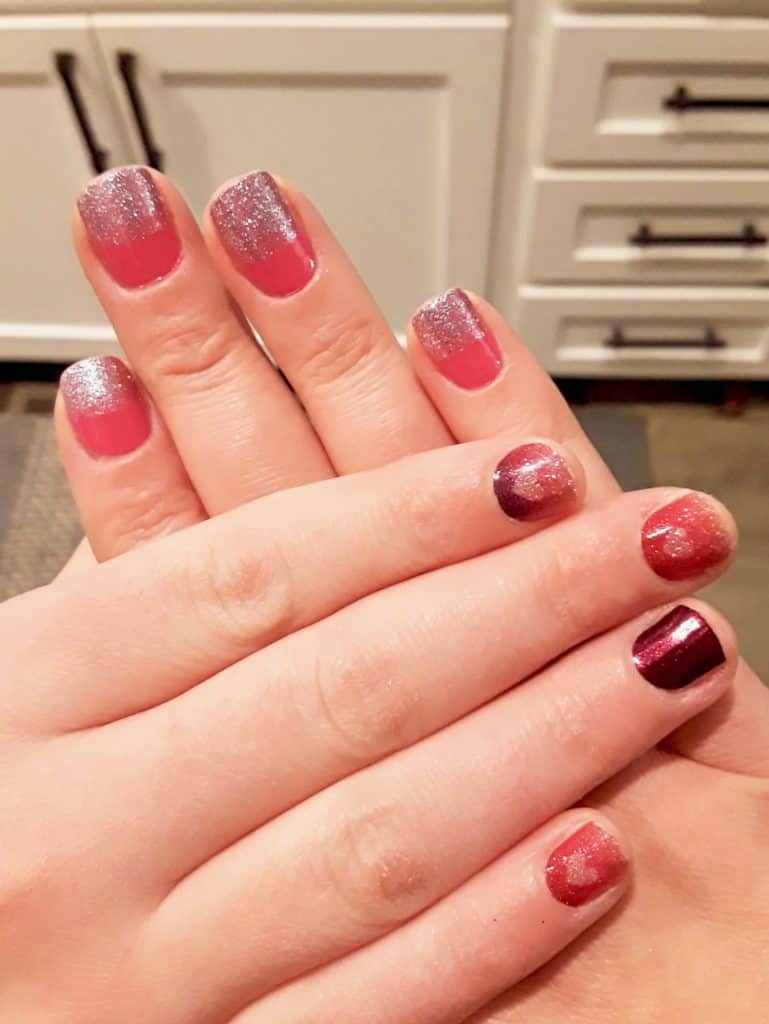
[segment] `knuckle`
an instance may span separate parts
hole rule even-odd
[[[601,595],[600,581],[602,560],[590,544],[575,550],[558,543],[553,543],[548,546],[545,563],[536,575],[539,602],[548,620],[557,624],[562,635],[574,642],[593,634],[596,622],[596,601]]]
[[[152,539],[169,535],[197,519],[195,502],[190,492],[160,489],[151,485],[132,490],[126,501],[122,501],[115,517],[109,521],[115,522],[114,534],[118,538],[122,550],[138,546]]]
[[[200,311],[187,309],[154,317],[144,344],[149,374],[165,379],[182,379],[186,387],[193,386],[197,379],[201,386],[210,387],[212,374],[226,371],[232,356],[237,350],[241,340],[236,325],[228,318],[220,322],[212,321],[211,317]]]
[[[380,325],[366,315],[357,313],[328,315],[314,327],[309,349],[304,359],[302,372],[313,387],[322,387],[333,383],[341,378],[350,378],[364,371],[381,345],[382,337]]]

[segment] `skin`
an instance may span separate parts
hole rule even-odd
[[[491,437],[504,431],[547,436],[567,444],[586,468],[588,505],[600,505],[617,494],[617,486],[544,372],[492,308],[475,300],[506,358],[502,376],[481,392],[463,392],[439,375],[411,333],[412,378],[361,281],[308,200],[287,185],[283,189],[310,234],[319,260],[319,274],[300,295],[284,300],[267,299],[235,272],[207,216],[200,236],[170,183],[156,175],[185,241],[185,256],[177,273],[155,286],[131,294],[115,286],[94,259],[80,224],[76,222],[76,245],[87,274],[116,327],[132,363],[162,413],[171,433],[155,430],[149,443],[128,459],[93,461],[75,443],[60,408],[56,418],[64,461],[97,556],[104,559],[202,516],[297,481],[292,475],[312,457],[310,476],[350,472],[444,443]],[[473,1021],[555,1022],[565,1014],[590,1022],[667,1020],[677,1016],[714,1022],[767,1020],[763,977],[769,893],[757,868],[769,837],[765,808],[769,782],[769,711],[763,687],[746,665],[739,663],[734,691],[594,794],[590,801],[626,824],[638,859],[636,882],[622,909],[585,939],[474,1017]],[[277,375],[248,378],[246,348],[220,307],[196,305],[191,316],[183,311],[191,291],[202,294],[222,282],[258,330],[299,395],[315,432],[308,450],[299,427],[287,431],[300,442],[270,449],[270,434],[255,426],[255,408],[284,393]],[[235,438],[254,429],[260,443],[245,446],[247,472],[232,451]],[[471,960],[452,974],[452,984],[473,973]],[[191,452],[192,438],[206,437],[205,452]],[[165,492],[163,485],[176,474],[186,482]],[[325,466],[317,458],[316,437],[328,455]],[[167,506],[157,499],[163,492],[173,496]],[[181,515],[171,508],[180,496]],[[422,1022],[421,1008],[409,1019]]]

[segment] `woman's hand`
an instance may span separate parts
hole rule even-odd
[[[640,541],[663,509],[680,506],[681,493],[665,489],[624,496],[604,508],[575,512],[582,494],[581,471],[573,453],[540,441],[517,444],[508,454],[493,440],[416,456],[392,466],[273,495],[9,602],[0,609],[3,790],[0,799],[4,830],[0,934],[0,1018],[28,1022],[148,1021],[152,1024],[284,1024],[371,1021],[454,1024],[541,964],[616,903],[625,885],[627,856],[611,825],[596,811],[561,812],[725,693],[737,664],[732,634],[715,611],[681,599],[692,582],[668,582],[646,561]],[[702,578],[722,569],[734,536],[728,515],[708,498],[683,495],[701,530],[701,554],[717,540],[723,556]],[[594,580],[621,576],[623,586],[600,590]]]

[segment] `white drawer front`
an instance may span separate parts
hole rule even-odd
[[[564,7],[582,11],[599,11],[633,13],[640,12],[681,12],[686,13],[752,16],[769,16],[769,0],[564,0]]]
[[[769,379],[769,294],[756,289],[713,289],[705,292],[700,289],[573,289],[524,286],[521,291],[516,328],[551,373],[564,375],[701,378],[713,377]]]
[[[769,22],[756,19],[727,20],[694,18],[595,17],[557,14],[544,156],[546,162],[574,164],[621,163],[759,165],[769,166]]]
[[[769,282],[769,171],[692,173],[676,171],[660,172],[554,172],[543,170],[535,177],[528,273],[529,280],[547,282],[616,281],[635,284],[671,284],[688,282],[748,284]]]

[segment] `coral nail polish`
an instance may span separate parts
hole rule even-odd
[[[700,614],[687,606],[679,605],[639,636],[633,646],[633,661],[640,674],[655,687],[667,690],[678,690],[692,683],[725,662],[725,654],[716,634]]]
[[[505,514],[517,520],[532,521],[553,516],[567,509],[573,502],[576,495],[576,485],[568,465],[562,456],[544,443],[530,443],[514,449],[500,461],[493,476],[493,486],[498,501]]]
[[[497,377],[503,364],[502,354],[492,333],[480,317],[467,295],[459,289],[452,289],[423,305],[413,317],[412,324],[417,337],[441,374],[458,386],[467,389],[476,389],[487,385]]]
[[[286,297],[299,291],[310,281],[316,271],[316,258],[309,238],[290,210],[276,182],[268,172],[260,171],[243,176],[215,199],[210,208],[212,219],[235,267],[262,292],[273,297]]]
[[[93,181],[80,196],[77,205],[93,251],[107,271],[118,284],[128,288],[140,287],[165,278],[181,259],[181,243],[169,212],[149,172],[142,167],[122,167],[104,173]]]
[[[628,862],[615,838],[593,823],[588,823],[557,847],[548,859],[545,871],[548,888],[555,899],[569,907],[578,907],[595,899],[616,885],[627,870]]]
[[[699,575],[722,562],[730,555],[733,545],[731,534],[713,504],[703,495],[690,493],[679,498],[650,515],[642,527],[642,549],[647,562],[656,574],[667,580],[682,580]]]
[[[63,373],[60,385],[65,407],[74,432],[85,449],[95,455],[121,455],[135,450],[148,438],[151,428],[151,420],[147,404],[129,370],[119,359],[112,357],[90,357],[77,362]]]

